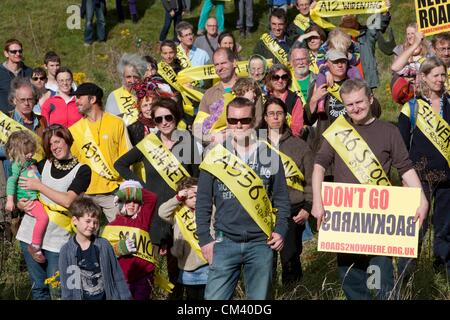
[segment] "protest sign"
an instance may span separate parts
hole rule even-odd
[[[418,27],[418,31],[423,33],[427,36],[448,31],[450,28],[450,1],[448,4],[446,0],[415,0],[416,18]]]

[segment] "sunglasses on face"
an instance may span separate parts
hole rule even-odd
[[[36,76],[31,78],[33,79],[31,80],[35,81],[42,80],[40,81],[45,81],[46,79],[46,77],[44,76]]]
[[[236,125],[240,122],[243,125],[247,125],[251,123],[253,119],[250,117],[246,117],[248,118],[227,118],[227,122],[231,125]]]
[[[8,50],[10,54],[14,54],[14,55],[18,53],[21,54],[23,53],[23,50],[21,49],[17,49],[19,50]]]
[[[274,75],[272,76],[272,80],[277,81],[281,79],[281,80],[286,81],[290,78],[289,77],[288,74],[282,74],[284,75],[279,76],[281,75]]]
[[[154,118],[154,122],[157,124],[161,124],[163,122],[163,118],[166,122],[170,122],[174,121],[174,119],[173,115],[165,115],[163,116],[159,116]]]

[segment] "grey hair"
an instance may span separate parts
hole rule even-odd
[[[126,66],[129,66],[133,67],[141,78],[143,78],[145,73],[146,72],[148,63],[144,60],[144,58],[137,54],[132,54],[127,53],[123,54],[117,66],[117,70],[122,77]]]
[[[295,41],[293,45],[291,47],[288,54],[288,58],[290,61],[292,53],[292,52],[297,49],[301,49],[306,50],[308,59],[309,62],[309,52],[307,48],[306,48],[304,43],[299,41]]]
[[[19,77],[17,77],[12,80],[8,97],[8,102],[12,105],[14,105],[13,101],[16,96],[16,93],[18,89],[25,87],[29,87],[32,91],[33,97],[35,101],[34,103],[36,103],[38,97],[36,88],[32,85],[29,79],[30,78]]]

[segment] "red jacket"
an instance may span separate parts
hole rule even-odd
[[[55,124],[62,124],[66,129],[83,117],[79,112],[76,103],[76,98],[74,95],[67,105],[62,97],[58,96],[53,96],[46,100],[41,107],[41,115],[47,119],[48,125]]]
[[[140,211],[135,219],[125,216],[117,214],[115,219],[108,224],[112,226],[121,226],[134,227],[149,232],[151,221],[156,207],[157,197],[155,193],[142,189],[144,203]],[[155,269],[155,265],[141,258],[131,255],[118,257],[118,261],[128,283],[132,283],[142,278],[150,273]]]

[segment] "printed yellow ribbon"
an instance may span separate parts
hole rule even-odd
[[[265,142],[269,148],[273,150],[280,156],[283,166],[285,172],[286,182],[288,186],[299,191],[303,192],[304,190],[302,183],[305,179],[304,176],[292,158],[287,155],[279,150],[280,149],[275,148],[267,142]]]
[[[327,91],[331,94],[339,101],[342,103],[343,103],[340,93],[340,89],[341,89],[340,85],[335,82],[333,86],[331,87],[327,87]]]
[[[0,144],[6,144],[9,137],[13,132],[20,131],[25,131],[32,135],[36,141],[37,149],[33,157],[33,159],[38,162],[45,158],[45,154],[42,145],[42,139],[32,131],[27,128],[8,116],[2,112],[0,112]]]
[[[264,33],[260,38],[269,50],[279,61],[281,63],[286,66],[289,66],[288,56],[284,49],[276,42],[276,40],[271,37],[268,33]]]
[[[390,182],[380,162],[364,140],[354,127],[349,124],[342,114],[333,123],[323,134],[323,137],[327,140],[344,162],[361,184],[380,185],[391,186]]]
[[[123,115],[123,120],[127,126],[132,124],[137,121],[138,117],[139,111],[135,106],[137,100],[135,96],[129,92],[126,88],[123,86],[113,91],[115,99],[118,105],[120,111]]]
[[[327,17],[334,17],[347,15],[368,14],[388,12],[388,8],[383,0],[319,0],[316,4],[310,11],[310,16],[314,23],[324,29],[329,30],[336,28],[336,26],[322,18]],[[341,29],[355,38],[359,35],[359,31],[357,30],[346,28]]]
[[[316,75],[319,73],[319,68],[317,64],[317,58],[314,54],[313,52],[309,51],[310,65],[309,70]]]
[[[91,169],[101,176],[111,181],[119,180],[120,176],[114,169],[110,168],[103,155],[100,148],[96,143],[93,136],[88,124],[87,119],[82,119],[73,125],[69,129],[73,136],[74,140],[74,145],[79,150],[82,157],[79,158],[80,161],[89,165]]]
[[[294,20],[294,24],[302,30],[304,31],[310,27],[310,18],[305,16],[300,13],[299,13]]]
[[[218,144],[209,151],[203,161],[200,165],[200,169],[208,172],[224,183],[255,222],[268,237],[270,237],[275,223],[275,217],[273,208],[260,177],[246,164],[239,158],[231,153],[220,144]]]
[[[138,228],[123,226],[115,226],[107,225],[103,230],[101,236],[107,240],[113,245],[117,244],[118,241],[128,238],[133,240],[137,251],[131,255],[138,257],[151,263],[156,266],[154,281],[155,285],[170,293],[174,286],[158,272],[158,267],[153,245],[152,245],[149,233]]]
[[[177,58],[179,59],[182,69],[191,68],[192,66],[192,64],[189,57],[187,55],[181,44],[177,46]],[[198,81],[194,81],[193,83],[192,81],[192,86],[194,86],[194,87],[199,85],[199,83]]]
[[[306,102],[306,100],[304,96],[300,85],[297,80],[295,76],[295,72],[294,72],[293,68],[290,68],[291,74],[292,83],[290,89],[292,91],[296,93],[296,94],[300,99],[303,106],[305,106]]]
[[[418,98],[417,103],[417,115],[416,124],[419,129],[447,161],[450,167],[450,150],[449,146],[450,142],[450,126],[438,113],[434,112],[431,106],[426,102]],[[401,111],[404,114],[409,118],[410,116],[410,110],[409,103],[406,103],[403,107]]]
[[[207,263],[207,260],[203,256],[198,240],[197,229],[195,218],[195,214],[186,206],[182,206],[176,211],[175,215],[175,219],[177,224],[184,239],[188,242],[192,249],[198,256],[201,260]]]
[[[73,224],[68,209],[62,206],[55,203],[47,203],[43,198],[41,194],[38,199],[42,204],[49,218],[49,220],[67,231],[72,234],[76,232],[76,228]]]
[[[189,99],[192,99],[196,101],[200,101],[203,96],[204,95],[196,90],[192,89],[196,94],[192,95],[191,91],[186,90],[186,88],[177,80],[177,76],[175,72],[172,67],[163,61],[158,63],[158,72],[165,81],[181,94],[182,98],[184,112],[189,115],[194,115],[194,107]]]
[[[173,190],[176,190],[177,185],[182,178],[191,176],[186,170],[171,151],[164,146],[159,138],[154,133],[150,133],[140,142],[136,146],[165,181]]]

